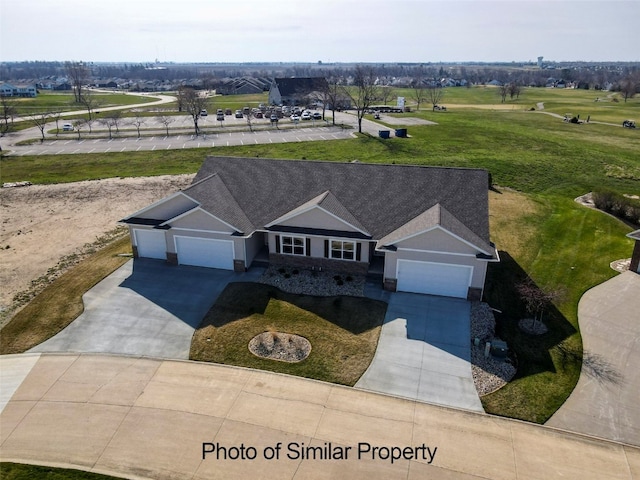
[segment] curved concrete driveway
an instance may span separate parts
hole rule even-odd
[[[60,333],[29,351],[34,352],[89,352],[123,354],[161,358],[188,359],[193,332],[220,293],[230,281],[250,281],[261,275],[262,269],[253,269],[248,273],[184,266],[171,266],[160,260],[138,259],[127,263],[87,292],[83,297],[85,308],[83,313]]]
[[[578,315],[583,342],[584,360],[578,384],[563,406],[551,418],[546,424],[553,426],[613,440],[640,445],[640,275],[630,272],[625,272],[585,292],[579,303]]]
[[[396,292],[388,295],[388,307],[374,359],[355,387],[427,402],[480,412],[484,411],[474,384],[470,360],[470,302],[460,299]]]
[[[640,475],[640,449],[598,440],[530,424],[375,394],[301,378],[220,365],[98,355],[40,355],[0,415],[0,460],[74,467],[134,479],[302,479],[307,480],[340,478],[377,480],[460,479],[619,479],[629,480]],[[256,459],[216,459],[215,453],[202,458],[203,443],[232,447],[256,448]],[[301,458],[302,447],[331,447],[351,447],[346,460]],[[3,387],[8,364],[34,360],[27,355],[0,357]],[[387,454],[393,447],[404,450],[406,458],[391,462]],[[267,459],[273,448],[281,444],[279,458]],[[369,449],[358,458],[358,444],[362,451]]]

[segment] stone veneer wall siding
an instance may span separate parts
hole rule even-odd
[[[269,253],[269,264],[276,266],[281,266],[301,268],[305,269],[320,268],[324,270],[341,273],[360,275],[367,275],[369,264],[366,262],[346,261],[306,256],[289,255],[273,253]]]

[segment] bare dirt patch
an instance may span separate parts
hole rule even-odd
[[[117,178],[61,184],[43,185],[0,189],[0,285],[0,312],[10,310],[16,294],[29,288],[32,281],[44,275],[58,263],[60,259],[81,251],[83,247],[116,228],[118,220],[190,184],[193,175],[165,176],[133,178]]]

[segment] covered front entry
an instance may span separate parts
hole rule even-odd
[[[165,232],[162,230],[152,230],[134,229],[133,232],[135,239],[135,243],[137,250],[137,256],[143,258],[166,259],[166,245]]]
[[[233,270],[234,248],[232,241],[192,237],[176,236],[175,238],[177,255],[179,264],[229,270]]]
[[[469,266],[407,260],[397,260],[397,291],[461,298],[467,298],[473,272],[473,267]]]

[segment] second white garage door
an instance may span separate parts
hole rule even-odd
[[[179,264],[233,270],[233,266],[234,250],[232,241],[210,239],[176,236],[176,249]]]
[[[462,298],[467,298],[468,291],[474,267],[469,266],[402,260],[398,260],[397,267],[397,290],[401,291]]]

